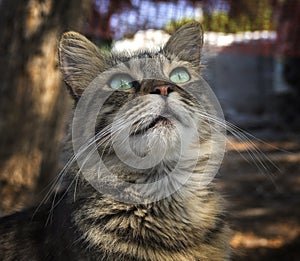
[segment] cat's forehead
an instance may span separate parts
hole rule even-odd
[[[162,54],[164,52],[161,50],[157,51],[151,50],[136,50],[138,51],[124,52],[118,53],[114,53],[114,56],[119,60],[123,62],[127,62],[132,59],[136,59],[151,58],[156,58]]]
[[[115,55],[115,59],[120,66],[120,64],[125,65],[118,68],[124,68],[124,66],[131,72],[138,75],[142,78],[163,78],[171,72],[175,68],[181,66],[188,66],[187,62],[180,60],[175,57],[169,56],[161,50],[156,52],[146,51],[140,51],[133,53],[123,53],[116,56]]]

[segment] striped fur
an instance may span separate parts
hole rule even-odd
[[[60,61],[63,74],[77,105],[89,85],[101,72],[104,76],[99,80],[103,93],[108,92],[107,82],[116,72],[116,68],[136,79],[136,85],[130,90],[113,92],[106,101],[96,120],[95,135],[100,134],[115,121],[121,121],[118,131],[125,131],[126,120],[132,118],[131,149],[138,155],[147,155],[147,146],[159,153],[162,149],[167,150],[160,162],[154,167],[143,169],[136,169],[125,164],[116,154],[113,148],[113,134],[105,134],[104,141],[99,139],[98,151],[111,174],[122,180],[136,184],[149,184],[167,176],[172,182],[160,182],[155,191],[147,188],[143,191],[147,196],[145,202],[131,202],[125,200],[134,198],[136,194],[130,187],[123,192],[123,202],[102,191],[117,191],[121,188],[111,183],[99,183],[101,193],[89,182],[75,163],[68,167],[64,176],[65,192],[60,195],[55,195],[33,215],[34,210],[29,210],[0,219],[0,260],[31,260],[36,261],[47,260],[160,261],[181,261],[230,260],[229,230],[225,220],[222,199],[215,190],[213,182],[205,182],[209,177],[208,173],[216,172],[218,165],[217,159],[222,153],[222,131],[218,125],[201,116],[205,112],[215,115],[215,109],[207,93],[198,90],[203,83],[199,74],[202,42],[202,31],[199,23],[189,23],[178,30],[159,52],[144,51],[132,54],[108,54],[100,51],[84,37],[76,33],[68,33],[63,36],[60,43]],[[144,132],[156,115],[160,115],[167,98],[169,102],[168,109],[174,117],[169,125],[156,125],[148,132],[146,140]],[[191,80],[184,84],[170,84],[169,75],[174,68],[185,68],[189,73]],[[166,99],[161,97],[153,92],[153,86],[168,84],[172,91]],[[85,135],[86,129],[84,123],[92,121],[92,115],[95,109],[91,103],[84,112],[81,134]],[[183,142],[174,126],[174,121],[183,131]],[[165,193],[179,185],[183,185],[168,197],[164,197]],[[175,173],[171,171],[176,169],[179,161],[184,172]],[[89,177],[96,177],[93,169],[86,168]],[[67,152],[72,154],[71,135],[67,147]],[[182,174],[191,176],[181,184]],[[191,131],[191,125],[196,126],[196,136]],[[189,163],[198,155],[195,166]],[[212,129],[217,131],[221,135],[212,135]],[[127,156],[127,147],[122,153]]]

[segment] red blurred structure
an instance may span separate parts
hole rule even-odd
[[[277,35],[278,51],[281,56],[300,56],[300,1],[294,0],[287,0],[277,7]]]

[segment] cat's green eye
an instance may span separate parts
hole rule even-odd
[[[133,87],[133,81],[134,81],[129,75],[125,74],[119,74],[115,75],[111,78],[110,83],[109,83],[111,88],[117,90],[125,90],[129,89]]]
[[[190,80],[190,76],[186,69],[181,67],[175,69],[171,72],[169,77],[172,82],[177,83],[184,83],[189,81]]]

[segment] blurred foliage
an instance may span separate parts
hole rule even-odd
[[[267,30],[275,30],[274,17],[276,11],[276,7],[281,0],[262,0],[258,1],[240,0],[184,0],[180,1],[176,0],[127,0],[123,1],[111,0],[94,0],[93,9],[87,22],[85,28],[84,33],[100,46],[104,43],[109,45],[114,37],[133,35],[137,31],[142,29],[145,30],[151,28],[160,28],[166,21],[167,17],[173,20],[166,25],[164,29],[169,33],[173,33],[179,26],[195,18],[200,19],[198,12],[196,15],[196,10],[202,9],[203,14],[202,21],[203,27],[205,31],[211,31],[229,33],[233,33],[246,31]],[[185,14],[188,9],[190,17],[182,19],[181,14]],[[168,14],[162,13],[161,10],[167,10]],[[292,2],[297,0],[288,0]],[[166,19],[161,23],[158,22]]]
[[[254,1],[243,0],[237,1],[232,1],[228,0],[223,2],[228,4],[228,10],[225,11],[217,9],[212,6],[212,8],[204,8],[203,18],[201,22],[204,30],[206,31],[210,31],[228,33],[234,33],[248,31],[275,30],[275,25],[273,17],[274,11],[275,6],[273,1],[268,0]],[[171,35],[177,28],[186,23],[195,20],[192,18],[185,18],[183,19],[169,22],[163,29]],[[205,2],[210,4],[210,1]]]
[[[95,43],[97,47],[101,50],[101,52],[109,56],[110,55],[112,46],[111,45],[111,41],[110,44],[106,43],[98,43],[100,42],[96,43],[98,42]]]
[[[211,31],[229,33],[234,33],[246,31],[274,30],[275,30],[275,26],[273,18],[274,10],[275,6],[274,1],[268,0],[253,1],[245,0],[241,0],[237,1],[227,0],[228,5],[229,9],[228,11],[221,11],[215,10],[211,12],[204,12],[203,21],[202,23],[205,31]]]
[[[172,34],[179,28],[183,25],[187,23],[196,20],[192,18],[185,18],[180,20],[174,21],[172,21],[166,24],[166,26],[162,29],[165,31],[169,34],[171,35]]]

